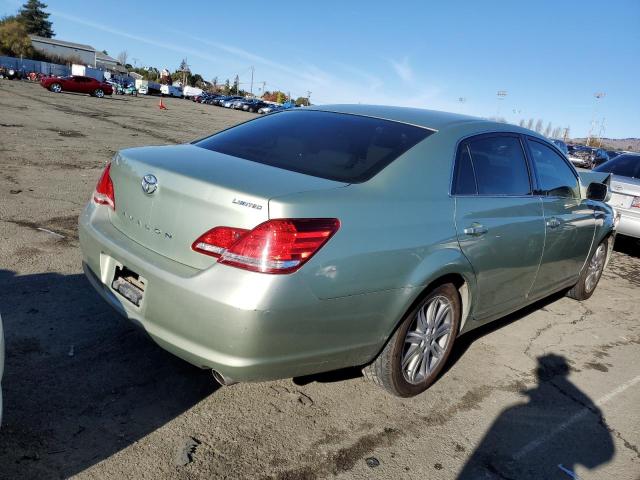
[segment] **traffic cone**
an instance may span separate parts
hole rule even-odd
[[[167,110],[167,108],[163,103],[162,97],[161,96],[158,106],[160,110]]]

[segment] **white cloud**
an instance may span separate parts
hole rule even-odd
[[[404,57],[401,61],[389,60],[397,75],[405,82],[410,83],[414,81],[414,73],[412,67],[410,66],[408,57]]]

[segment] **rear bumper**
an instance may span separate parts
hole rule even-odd
[[[633,212],[627,209],[623,209],[616,207],[617,211],[621,214],[619,223],[617,227],[617,233],[624,235],[640,238],[640,213]]]
[[[105,208],[89,204],[79,219],[79,234],[85,272],[92,285],[108,303],[123,315],[143,327],[158,344],[172,353],[201,368],[211,368],[236,381],[252,381],[292,377],[363,364],[371,360],[386,341],[389,320],[399,314],[392,309],[403,303],[398,298],[410,297],[412,291],[398,290],[324,300],[319,300],[297,275],[265,275],[216,264],[204,270],[197,270],[170,260],[132,241],[109,223]],[[138,308],[111,288],[115,268],[122,265],[142,276],[147,282],[142,303]]]

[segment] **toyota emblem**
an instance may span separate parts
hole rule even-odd
[[[153,174],[148,174],[143,176],[141,183],[142,189],[145,194],[150,195],[154,193],[157,190],[158,184],[157,178]]]

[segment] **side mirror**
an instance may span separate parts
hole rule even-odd
[[[589,184],[587,190],[586,195],[588,199],[599,201],[605,201],[608,193],[608,188],[606,184],[593,182]]]

